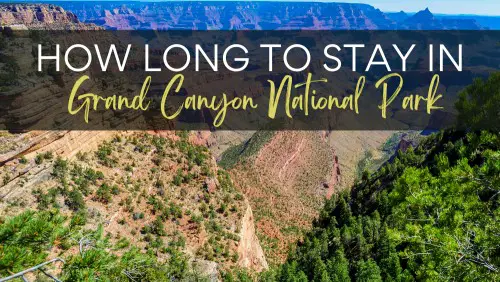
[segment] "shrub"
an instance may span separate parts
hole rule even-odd
[[[172,183],[177,186],[179,186],[183,183],[184,179],[182,169],[179,168],[177,171],[177,172],[173,179]]]
[[[35,158],[35,162],[37,165],[42,164],[44,159],[43,156],[44,155],[38,154],[37,154]]]
[[[59,157],[58,157],[55,162],[53,168],[52,175],[55,177],[60,178],[65,177],[68,171],[68,162]]]
[[[134,219],[132,220],[137,220],[145,218],[144,217],[144,213],[140,212],[141,213],[134,213],[132,217]]]
[[[84,209],[85,207],[85,203],[81,192],[75,189],[72,189],[68,194],[65,200],[65,204],[71,209],[75,211]]]
[[[193,280],[188,277],[190,272],[186,256],[174,249],[169,250],[169,258],[160,261],[153,252],[143,252],[123,237],[113,246],[109,244],[109,237],[103,237],[103,231],[102,226],[94,230],[85,231],[87,235],[93,242],[93,247],[85,251],[84,255],[76,254],[67,256],[61,255],[66,262],[63,267],[62,272],[58,275],[62,281],[206,281],[204,280]],[[19,215],[6,219],[0,226],[0,277],[5,277],[46,261],[50,251],[54,246],[60,249],[68,249],[73,246],[77,248],[77,243],[81,238],[81,234],[73,240],[68,239],[74,234],[80,234],[78,231],[81,221],[73,217],[71,226],[67,227],[67,219],[56,212],[40,212],[26,211]],[[157,237],[154,241],[151,237],[150,246],[155,247],[162,246],[162,241]],[[121,250],[130,248],[119,256],[111,252],[115,250]]]
[[[112,145],[107,142],[102,143],[104,144],[99,145],[96,155],[102,164],[109,167],[113,167],[116,165],[117,161],[114,159],[110,157],[113,151]]]
[[[23,156],[19,159],[19,163],[24,164],[26,164],[28,161],[26,157],[24,156]]]
[[[35,158],[35,163],[39,165],[40,164],[42,164],[44,160],[51,160],[53,157],[53,153],[50,151],[48,151],[44,153],[38,153]]]
[[[96,200],[102,203],[107,204],[111,202],[112,200],[111,187],[104,183],[98,188],[96,192],[95,199]]]

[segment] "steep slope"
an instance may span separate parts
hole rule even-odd
[[[193,184],[200,193],[206,191],[205,195],[189,195],[190,189],[180,188],[188,178],[199,177],[201,167],[193,168],[191,163],[187,170],[196,169],[196,177],[190,172],[181,176],[182,154],[201,154],[209,159],[207,151],[186,141],[188,136],[183,134],[182,149],[188,150],[175,157],[176,164],[172,163],[162,171],[157,163],[151,164],[151,155],[136,156],[136,148],[115,141],[131,138],[135,139],[134,144],[142,149],[152,147],[151,141],[172,145],[180,139],[171,131],[164,131],[155,136],[145,137],[134,132],[116,131],[33,131],[19,134],[2,132],[0,158],[2,169],[3,186],[0,190],[2,216],[15,215],[25,210],[39,206],[44,209],[53,205],[63,207],[64,216],[87,211],[92,218],[84,228],[96,229],[102,223],[106,233],[114,236],[110,244],[119,244],[121,239],[125,240],[132,246],[139,247],[142,251],[151,249],[149,245],[153,245],[158,259],[172,254],[158,251],[165,243],[179,239],[182,243],[181,250],[195,265],[217,277],[218,271],[237,266],[259,271],[268,268],[254,230],[252,211],[240,192],[234,200],[234,193],[226,190],[223,200],[219,189],[232,189],[231,180],[224,175],[217,175],[218,169],[212,159],[204,169],[213,176]],[[86,25],[81,25],[75,16],[59,7],[51,5],[1,5],[3,13],[4,24],[17,28],[21,25],[29,29],[85,29]],[[65,90],[50,86],[51,96],[43,92],[44,87],[53,79],[50,75],[36,77],[41,86],[33,87],[34,81],[22,79],[33,70],[30,62],[17,62],[16,83],[25,87],[17,87],[30,98],[22,102],[25,120],[30,120],[31,115],[37,115],[43,107],[40,103],[46,101],[38,97],[59,97]],[[184,211],[183,206],[162,197],[168,195],[178,198],[181,192],[181,201],[204,203],[200,208],[208,218],[195,214],[190,218],[190,210]],[[105,179],[93,180],[90,188],[87,180],[80,184],[82,168],[85,173],[102,169]],[[149,175],[147,181],[136,183],[133,187],[148,185],[147,190],[122,191],[135,176],[140,178]],[[13,44],[4,48],[4,53],[13,56],[23,47],[30,54],[30,44]],[[66,178],[59,178],[51,174],[52,166],[66,166],[64,175],[71,173],[70,188]],[[160,187],[163,183],[175,181],[179,189],[166,192]],[[57,77],[63,84],[74,79],[69,73]],[[126,155],[133,160],[126,164],[119,163]],[[109,151],[119,148],[114,157],[105,156]],[[168,235],[168,239],[156,239],[151,243],[151,237]],[[220,213],[229,220],[221,222],[217,217]],[[129,206],[135,203],[137,197],[137,208],[129,211]],[[158,226],[164,226],[168,233],[158,230]],[[81,184],[90,190],[78,191]],[[82,200],[86,201],[89,206],[79,206]],[[172,211],[177,218],[167,218]],[[167,158],[173,158],[171,147]],[[123,232],[123,225],[128,225],[127,232]],[[115,196],[119,188],[123,194]],[[247,247],[239,247],[239,240]],[[90,152],[88,160],[84,152]],[[110,202],[110,197],[119,199]],[[27,37],[17,39],[29,41]],[[14,97],[19,93],[8,93]],[[142,231],[144,236],[136,236]],[[107,181],[115,183],[112,187]],[[197,198],[183,199],[188,196]],[[42,17],[41,13],[49,13]],[[49,257],[56,254],[50,252]],[[139,163],[139,168],[133,168]],[[210,202],[216,200],[217,204]]]
[[[232,163],[230,172],[235,182],[236,189],[249,199],[247,204],[238,199],[238,219],[220,217],[218,210],[215,221],[222,220],[222,224],[214,225],[210,222],[203,226],[207,233],[196,234],[191,229],[195,222],[190,222],[188,213],[164,225],[166,230],[180,230],[183,237],[172,234],[162,241],[177,245],[178,240],[186,239],[186,247],[179,248],[196,257],[210,272],[218,266],[210,260],[219,261],[224,267],[241,266],[261,270],[267,268],[267,263],[264,254],[275,264],[283,261],[294,242],[302,237],[303,231],[308,231],[324,200],[345,187],[350,187],[355,179],[357,163],[367,149],[378,149],[392,133],[386,132],[369,133],[355,132],[313,133],[309,132],[281,132],[265,137],[262,142],[253,138],[248,141],[258,143],[254,151],[239,147],[236,155],[244,155],[243,159]],[[137,28],[238,29],[280,28],[291,29],[390,29],[395,26],[386,20],[383,14],[367,5],[287,3],[286,9],[275,9],[264,4],[253,6],[232,3],[218,4],[223,6],[199,4],[192,6],[182,3],[173,10],[166,4],[150,7],[148,3],[133,3],[134,8],[115,3],[103,3],[102,5],[116,5],[109,8],[75,9],[80,18],[112,28],[125,29]],[[59,156],[76,157],[75,163],[84,166],[83,161],[76,158],[77,152],[97,150],[101,142],[118,134],[124,140],[129,133],[99,132],[32,132],[19,135],[3,134],[1,163],[5,163],[3,177],[6,184],[1,190],[7,201],[4,208],[13,215],[22,209],[23,195],[29,195],[30,191],[19,188],[40,184],[50,186],[49,181],[56,183],[50,173],[51,168],[33,164],[35,159],[47,163],[47,151]],[[105,229],[116,237],[125,228],[117,222],[124,214],[120,209],[112,204],[107,208],[92,195],[85,198],[93,208],[102,215],[90,222],[88,228],[96,228],[99,223],[112,227]],[[148,210],[152,204],[144,204],[145,198],[139,196],[142,202],[139,207],[137,217],[144,208],[144,219],[124,222],[134,227],[124,234],[127,240],[139,245],[143,249],[157,250],[156,242],[145,242],[148,234],[137,236],[129,231],[153,226],[150,220],[155,215]],[[113,173],[134,175],[138,173],[144,185],[151,187],[154,195],[158,197],[155,185],[144,176],[149,175],[147,158],[133,151],[133,155],[140,161],[130,168],[123,163],[120,168],[103,168],[107,181],[118,181]],[[206,145],[219,154],[230,143],[248,139],[247,133],[216,133],[211,136],[204,132],[189,137],[199,144]],[[27,197],[27,206],[32,206],[39,198],[52,197],[48,190],[41,190],[44,194],[40,196]],[[175,177],[176,161],[171,159],[172,167],[168,169],[166,179]],[[190,201],[186,202],[175,193],[183,191],[174,189],[171,196],[189,207],[193,205]],[[202,182],[206,189],[212,190],[219,179]],[[219,227],[230,226],[231,233],[220,235]],[[118,142],[116,146],[127,152],[132,149]],[[23,166],[21,157],[25,153],[30,165]],[[59,195],[59,205],[65,206],[64,195]],[[278,11],[276,15],[261,12],[267,10]],[[238,243],[230,237],[236,234],[240,238]],[[171,132],[160,133],[176,139]],[[115,244],[119,244],[119,238],[110,240]],[[64,5],[89,4],[72,2]],[[202,186],[199,178],[194,185]],[[263,243],[264,251],[260,248],[259,239]],[[223,195],[216,194],[213,198],[218,199]],[[220,209],[219,202],[212,209]],[[175,213],[176,207],[167,206]],[[91,153],[95,161],[101,161]],[[253,227],[253,217],[257,223]],[[139,12],[135,5],[141,6]],[[201,206],[192,208],[201,210]]]
[[[360,162],[362,162],[366,159],[367,155],[376,161],[379,156],[383,157],[384,144],[396,133],[392,131],[331,131],[327,137],[327,142],[335,153],[338,167],[338,180],[335,186],[335,191],[340,191],[351,188],[358,176],[363,171],[360,171]],[[387,152],[392,155],[395,151]]]
[[[246,141],[230,148],[223,153],[218,161],[219,165],[229,169],[236,186],[240,187],[253,208],[256,220],[256,227],[269,262],[274,265],[283,261],[296,240],[300,239],[311,226],[311,222],[319,215],[319,211],[325,200],[337,193],[351,187],[359,174],[359,163],[365,156],[365,152],[379,152],[388,138],[395,133],[387,131],[376,132],[348,131],[318,132],[295,132],[285,131],[281,132],[259,131]]]
[[[392,163],[388,163],[372,176],[366,176],[349,192],[341,194],[327,202],[313,228],[277,275],[287,281],[287,277],[306,277],[310,280],[334,281],[354,279],[358,281],[383,281],[444,280],[485,281],[498,279],[498,270],[500,266],[498,232],[500,228],[498,220],[498,193],[500,169],[499,165],[500,141],[498,133],[468,133],[450,131],[437,134],[423,141],[418,148],[399,155]]]
[[[282,262],[286,256],[291,243],[301,238],[302,231],[307,230],[322,204],[325,197],[332,194],[338,177],[335,160],[335,155],[319,132],[277,132],[263,131],[257,133],[248,141],[226,151],[222,156],[218,164],[230,168],[230,173],[236,184],[248,198],[254,212],[257,233],[262,244],[269,263],[274,264]]]
[[[477,80],[462,91],[456,106],[458,113],[457,129],[449,129],[434,134],[425,139],[414,149],[405,142],[398,145],[403,150],[373,174],[364,173],[361,180],[355,184],[351,190],[340,194],[327,201],[312,229],[298,245],[285,264],[276,272],[268,273],[271,281],[287,281],[298,278],[302,281],[476,281],[495,281],[499,279],[500,259],[500,241],[498,235],[500,231],[500,138],[498,125],[498,113],[500,74],[492,74],[487,80]]]
[[[136,133],[126,136],[118,135],[112,140],[99,145],[97,151],[80,152],[70,161],[55,156],[52,152],[38,153],[33,158],[24,156],[3,166],[0,175],[3,179],[0,207],[2,216],[18,214],[28,209],[50,210],[56,208],[65,216],[80,215],[85,222],[84,228],[95,229],[100,225],[112,244],[124,241],[145,251],[154,251],[159,259],[169,256],[169,247],[174,243],[187,258],[218,262],[220,270],[237,266],[247,267],[261,270],[268,267],[254,233],[251,211],[242,194],[233,184],[228,174],[218,168],[205,147],[196,146],[187,141],[187,135],[171,138]],[[49,257],[61,252],[63,256],[71,254],[54,248]],[[240,243],[251,247],[239,248]]]

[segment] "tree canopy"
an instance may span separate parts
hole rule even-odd
[[[414,281],[418,280],[437,281],[455,280],[464,281],[494,281],[500,279],[500,224],[499,220],[500,174],[500,135],[490,132],[464,133],[450,130],[436,134],[428,138],[418,147],[404,153],[400,152],[393,162],[388,163],[371,176],[367,175],[349,191],[332,198],[326,204],[314,226],[283,266],[279,268],[275,277],[276,281],[293,281],[289,277],[306,277],[310,281]]]

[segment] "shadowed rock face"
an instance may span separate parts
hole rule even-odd
[[[109,29],[155,29],[224,30],[243,30],[248,29],[253,30],[300,29],[395,29],[394,21],[388,19],[381,11],[369,5],[361,4],[329,3],[277,2],[207,2],[164,2],[160,3],[128,2],[93,2],[92,4],[79,2],[63,2],[57,3],[65,8],[72,11],[84,22],[91,22]]]

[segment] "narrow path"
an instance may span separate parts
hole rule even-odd
[[[299,144],[299,145],[296,150],[284,164],[281,168],[278,175],[279,176],[279,180],[282,181],[282,175],[283,171],[285,171],[287,167],[295,158],[298,155],[302,149],[302,147],[304,142],[304,138],[302,138]]]

